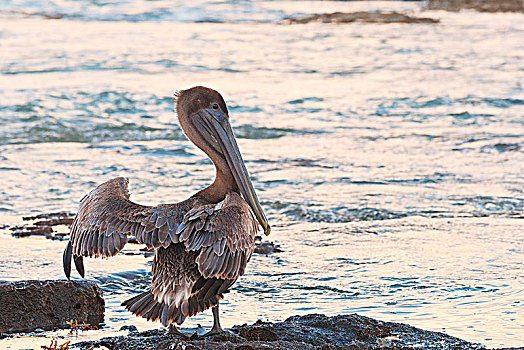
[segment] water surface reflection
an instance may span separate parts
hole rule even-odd
[[[66,1],[45,5],[38,2],[10,0],[0,5],[0,35],[5,52],[0,58],[0,223],[14,224],[25,214],[75,209],[79,199],[95,185],[115,176],[129,176],[133,200],[147,205],[181,200],[209,183],[215,174],[210,162],[184,138],[173,114],[171,97],[175,89],[204,83],[221,91],[230,105],[233,127],[262,202],[275,229],[271,237],[284,251],[267,256],[255,255],[245,274],[225,300],[223,322],[226,326],[263,319],[278,320],[290,315],[317,312],[331,314],[356,312],[386,320],[403,322],[493,346],[520,346],[524,337],[522,299],[524,188],[522,56],[522,19],[521,14],[427,13],[442,19],[440,25],[279,25],[274,22],[317,2],[213,2],[211,16],[204,9],[205,1],[177,12],[163,1],[115,2],[104,7],[90,1]],[[119,303],[148,285],[151,257],[146,258],[131,244],[126,252],[110,260],[87,260],[87,278],[101,284],[107,301],[107,328],[85,337],[117,333],[122,325],[132,323],[143,329],[158,326],[132,317]],[[60,255],[65,243],[34,238],[13,239],[3,230],[0,251],[0,279],[63,278]],[[384,7],[415,9],[421,4],[408,2],[322,3],[326,11]],[[186,327],[210,326],[208,311],[188,321]],[[62,13],[62,20],[45,18]]]

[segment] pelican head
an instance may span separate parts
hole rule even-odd
[[[215,165],[218,174],[215,182],[218,186],[240,192],[244,199],[249,205],[258,221],[268,236],[270,232],[270,226],[258,199],[243,160],[230,124],[228,110],[224,100],[218,92],[209,88],[199,86],[177,92],[175,99],[176,110],[182,130],[191,141],[208,155]]]

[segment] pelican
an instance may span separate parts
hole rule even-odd
[[[213,327],[207,334],[223,333],[219,319],[219,302],[239,277],[243,275],[254,249],[254,240],[260,224],[267,236],[270,232],[270,227],[250,179],[229,122],[229,114],[224,99],[216,90],[199,86],[175,93],[175,109],[182,129],[186,136],[212,160],[216,169],[216,177],[212,184],[183,201],[175,204],[161,204],[153,207],[137,204],[129,199],[128,180],[121,177],[115,178],[100,185],[81,199],[78,212],[70,230],[70,239],[64,251],[63,262],[65,275],[70,279],[72,259],[79,274],[84,277],[83,257],[111,257],[121,251],[131,234],[140,243],[155,251],[152,267],[152,280],[150,289],[126,301],[122,304],[135,315],[169,326],[169,333],[184,335],[176,328],[188,318],[212,307]]]

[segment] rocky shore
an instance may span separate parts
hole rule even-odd
[[[389,322],[384,322],[356,314],[334,316],[330,317],[320,314],[312,314],[304,316],[293,316],[282,322],[275,323],[258,321],[250,325],[235,326],[229,331],[214,336],[204,337],[188,334],[189,339],[182,339],[176,336],[166,334],[165,330],[155,330],[143,332],[132,332],[126,336],[104,338],[98,341],[82,342],[74,345],[83,348],[97,348],[104,347],[112,350],[125,349],[148,349],[223,350],[227,349],[246,350],[269,350],[274,349],[305,350],[326,350],[343,349],[347,350],[394,349],[483,349],[483,345],[471,343],[442,333],[426,331],[404,324]]]
[[[293,316],[281,322],[264,322],[260,320],[253,324],[238,325],[223,333],[211,336],[202,336],[205,330],[199,329],[198,334],[181,328],[188,337],[167,334],[165,329],[157,329],[139,333],[135,326],[126,326],[121,330],[128,330],[129,334],[125,336],[107,337],[100,340],[80,342],[71,346],[83,349],[162,349],[209,350],[214,349],[263,350],[279,349],[300,350],[323,350],[346,349],[358,350],[381,349],[485,349],[482,345],[473,343],[438,332],[427,331],[405,324],[382,321],[356,314],[328,316],[317,313],[303,316]],[[82,325],[91,330],[104,321],[104,302],[100,288],[95,283],[84,281],[47,280],[37,281],[0,282],[0,339],[13,336],[21,332],[41,332],[60,328],[83,329]],[[71,320],[76,320],[75,325],[71,324]],[[68,349],[71,341],[66,341]]]
[[[69,227],[72,223],[76,214],[63,211],[64,212],[44,213],[33,216],[23,216],[23,223],[10,227],[4,227],[4,229],[8,229],[13,237],[44,236],[49,239],[58,240],[63,240],[68,234]]]
[[[463,9],[475,10],[482,12],[517,12],[524,13],[524,0],[429,0],[428,3],[427,8],[433,10],[459,11]]]
[[[308,16],[302,17],[297,16],[288,18],[283,21],[284,24],[302,24],[314,22],[325,23],[332,23],[339,24],[356,22],[367,23],[431,23],[439,23],[438,19],[418,17],[410,16],[402,13],[396,12],[382,13],[384,12],[370,12],[361,11],[357,12],[346,13],[340,12],[321,14],[316,14]]]

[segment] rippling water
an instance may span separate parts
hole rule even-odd
[[[115,176],[129,176],[133,200],[146,204],[180,201],[209,183],[215,174],[210,161],[184,138],[173,112],[172,92],[201,83],[220,90],[228,102],[235,134],[275,232],[270,237],[285,251],[267,256],[254,256],[245,275],[224,302],[222,321],[226,326],[263,319],[276,320],[295,314],[318,312],[329,314],[356,312],[385,320],[398,321],[446,333],[489,346],[524,345],[524,268],[524,166],[523,15],[427,12],[421,14],[442,19],[439,25],[314,24],[290,26],[276,23],[292,14],[369,9],[419,10],[420,2],[352,2],[224,1],[220,2],[124,1],[53,1],[7,0],[0,5],[0,224],[14,224],[25,214],[75,209],[80,198],[97,184]],[[151,259],[138,254],[138,247],[130,245],[126,254],[109,260],[87,260],[88,279],[101,283],[108,305],[107,328],[91,336],[113,334],[124,324],[135,324],[141,329],[159,326],[135,318],[118,304],[147,286]],[[65,243],[32,238],[15,240],[4,232],[0,249],[0,279],[63,278],[60,255]],[[210,312],[187,321],[185,328],[211,324]]]

